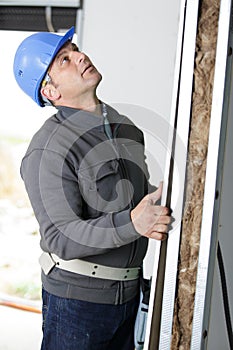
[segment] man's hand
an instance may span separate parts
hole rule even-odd
[[[136,231],[141,235],[158,240],[165,240],[167,237],[168,226],[171,221],[170,212],[168,208],[163,206],[155,205],[157,201],[161,198],[162,192],[162,181],[157,190],[154,192],[145,196],[139,203],[131,212],[131,219]]]

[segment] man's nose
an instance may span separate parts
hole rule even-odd
[[[76,63],[77,64],[78,64],[84,61],[86,57],[86,56],[83,52],[75,51],[74,50],[73,55],[74,59]]]

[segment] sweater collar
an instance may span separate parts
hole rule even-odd
[[[102,129],[103,129],[104,119],[103,115],[99,115],[86,111],[74,108],[62,106],[58,106],[56,107],[58,111],[56,115],[56,117],[60,122],[64,122],[70,120],[74,125],[80,129],[87,129],[96,127]],[[119,114],[115,109],[110,106],[106,104],[107,112],[108,119],[110,124],[117,124],[121,123],[124,119],[124,117]]]

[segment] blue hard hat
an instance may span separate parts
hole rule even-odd
[[[44,103],[40,94],[41,83],[49,67],[55,56],[60,49],[67,41],[72,40],[75,31],[74,26],[68,30],[64,36],[48,32],[39,32],[28,37],[22,41],[17,50],[14,59],[13,67],[15,79],[22,90],[36,102],[39,106],[43,107]]]

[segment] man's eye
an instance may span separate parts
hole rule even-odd
[[[63,58],[62,56],[61,63],[62,64],[63,64],[70,60],[69,57],[70,56],[64,56]]]

